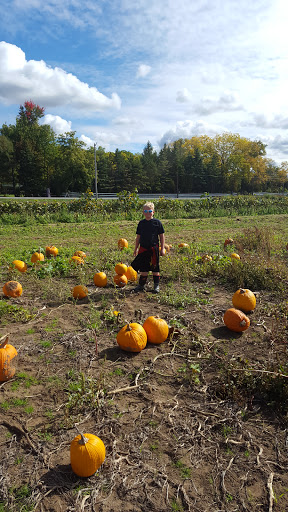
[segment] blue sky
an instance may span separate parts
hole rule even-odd
[[[117,148],[134,152],[141,152],[149,139],[157,151],[166,142],[205,134],[211,137],[224,132],[238,133],[253,140],[261,140],[267,144],[267,156],[279,163],[288,160],[288,96],[287,92],[288,62],[287,3],[283,0],[181,0],[157,0],[153,2],[124,0],[0,0],[0,123],[14,124],[20,105],[30,99],[45,108],[45,121],[58,133],[73,130],[79,138],[89,145],[96,143],[111,152]]]

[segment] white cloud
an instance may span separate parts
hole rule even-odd
[[[212,137],[219,133],[226,131],[224,127],[216,125],[210,125],[200,120],[196,122],[189,120],[184,121],[177,121],[175,128],[171,129],[164,133],[159,142],[159,147],[163,147],[164,143],[168,144],[181,138],[185,139],[188,138],[188,139],[194,136],[207,135]]]
[[[119,109],[121,105],[121,101],[119,97],[116,93],[112,93],[111,98],[109,98],[98,91],[95,87],[91,87],[86,83],[82,82],[75,76],[58,67],[52,68],[46,65],[45,61],[26,60],[24,52],[16,46],[2,41],[0,44],[0,101],[6,104],[22,103],[26,100],[31,98],[42,106],[47,107],[69,107],[81,114],[89,114],[104,111],[111,108]]]
[[[140,64],[137,70],[136,77],[137,78],[143,78],[147,76],[151,71],[151,66],[143,64],[141,66]]]
[[[193,96],[187,88],[183,88],[182,90],[177,91],[176,100],[178,102],[183,103],[187,103],[191,101]]]
[[[71,131],[72,122],[71,121],[67,121],[59,116],[57,115],[46,114],[41,120],[41,124],[46,124],[50,125],[52,129],[57,133],[55,134],[63,134],[63,133]]]
[[[258,114],[254,114],[254,118],[253,125],[257,126],[258,127],[269,129],[282,129],[287,130],[288,126],[288,116],[284,116],[281,114],[276,114],[273,116],[268,116],[264,114],[260,113],[262,114],[256,113]]]
[[[203,97],[195,108],[195,113],[202,115],[209,115],[218,112],[227,112],[244,110],[244,106],[240,103],[239,99],[238,94],[232,91],[224,91],[220,97]]]

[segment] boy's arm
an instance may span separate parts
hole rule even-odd
[[[160,242],[161,248],[160,255],[163,256],[164,256],[165,252],[164,243],[165,245],[165,235],[166,234],[162,233],[158,236],[160,237]]]
[[[137,234],[135,242],[135,248],[133,254],[133,256],[136,256],[138,251],[138,247],[140,242],[140,235]]]

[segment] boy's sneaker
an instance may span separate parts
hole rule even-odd
[[[155,284],[154,287],[153,293],[159,294],[158,293],[160,292],[159,285],[160,284]]]
[[[144,291],[144,286],[140,285],[137,285],[132,291],[132,293],[136,293]]]

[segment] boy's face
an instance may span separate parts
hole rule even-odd
[[[143,210],[143,214],[146,220],[151,220],[153,217],[154,213],[153,209],[147,207],[146,209],[146,206]]]

